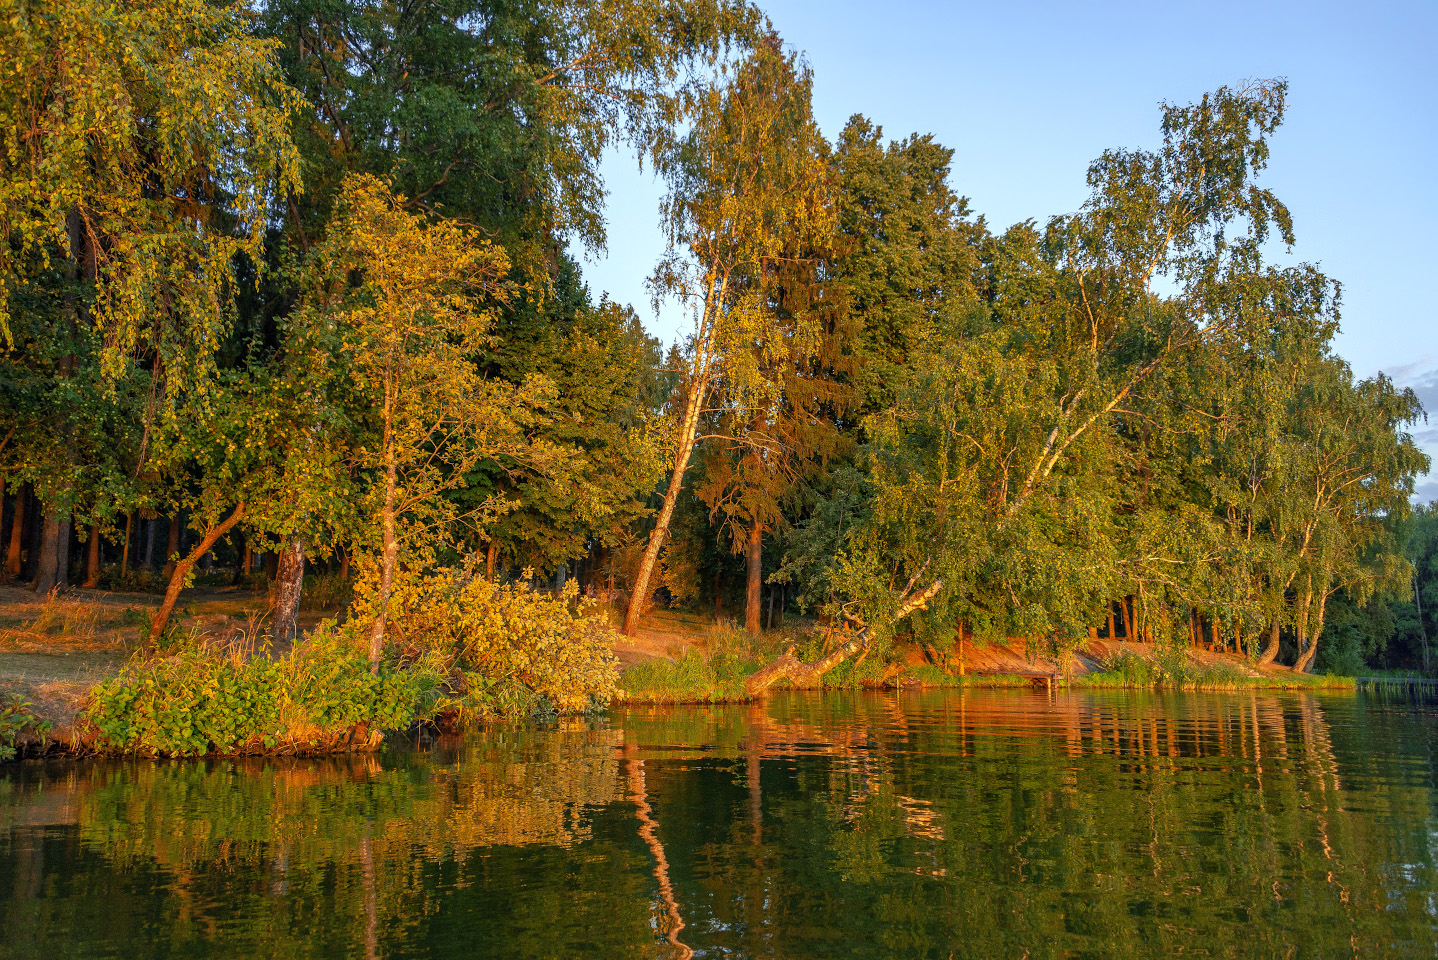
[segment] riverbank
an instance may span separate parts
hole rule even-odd
[[[314,754],[374,749],[385,734],[432,722],[452,728],[478,716],[457,706],[471,691],[421,656],[390,664],[372,679],[367,665],[334,635],[297,653],[288,643],[276,647],[263,640],[263,595],[237,588],[203,588],[187,595],[174,625],[177,649],[166,656],[141,660],[131,653],[158,597],[75,589],[62,597],[37,598],[27,591],[0,587],[0,755],[12,748],[16,756],[116,754],[179,755]],[[965,644],[945,651],[910,649],[901,656],[855,658],[824,676],[822,688],[930,689],[1027,687],[1216,690],[1259,689],[1352,690],[1353,679],[1297,674],[1284,667],[1259,667],[1240,655],[1198,648],[1158,650],[1150,645],[1094,640],[1063,663],[1033,654],[1020,643]],[[650,617],[636,637],[611,636],[619,687],[610,704],[703,704],[747,702],[746,678],[787,650],[810,662],[823,653],[823,634],[809,622],[752,638],[737,627],[692,614],[662,611]],[[478,691],[490,717],[556,709],[515,684]],[[309,609],[301,619],[302,634],[312,639],[325,611]]]
[[[1256,664],[1243,655],[1200,647],[1160,649],[1148,644],[1101,640],[1091,641],[1063,662],[1028,651],[1020,640],[1000,643],[965,643],[944,651],[910,649],[888,659],[847,661],[823,677],[821,688],[1008,688],[1040,686],[1050,690],[1066,687],[1125,689],[1168,689],[1218,691],[1251,689],[1352,690],[1356,684],[1353,678],[1295,673],[1285,666]],[[620,677],[623,702],[635,704],[736,703],[753,699],[744,691],[747,677],[789,649],[808,662],[824,653],[819,636],[803,631],[782,631],[756,640],[732,627],[715,626],[689,637],[689,644],[627,664]],[[659,636],[674,636],[673,626],[655,632]],[[642,630],[635,649],[642,649],[646,631]]]

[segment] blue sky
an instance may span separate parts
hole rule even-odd
[[[1297,240],[1291,259],[1315,262],[1344,285],[1343,324],[1335,346],[1361,377],[1382,370],[1417,391],[1434,417],[1413,432],[1438,462],[1438,299],[1431,280],[1438,248],[1438,3],[1011,3],[978,5],[908,2],[760,1],[786,42],[805,52],[815,73],[815,116],[831,139],[854,112],[869,116],[892,138],[926,132],[955,150],[951,183],[995,229],[1076,209],[1085,197],[1084,173],[1089,162],[1107,147],[1149,147],[1159,142],[1157,103],[1194,101],[1207,90],[1253,78],[1286,77],[1290,83],[1288,117],[1274,139],[1266,182],[1293,211]],[[616,154],[604,164],[609,193],[609,255],[583,264],[592,291],[633,305],[656,335],[673,343],[688,323],[676,308],[652,312],[644,282],[663,249],[657,221],[658,183],[638,173],[633,158]],[[1438,499],[1437,472],[1420,484],[1420,499]]]

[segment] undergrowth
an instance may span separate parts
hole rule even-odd
[[[11,694],[0,708],[0,761],[13,759],[23,742],[30,739],[43,737],[49,730],[49,723],[33,714],[33,704],[19,695]]]

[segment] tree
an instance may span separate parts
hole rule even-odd
[[[739,404],[759,409],[777,401],[777,386],[764,378],[762,363],[787,349],[809,354],[818,332],[806,323],[793,330],[792,345],[764,305],[761,279],[767,266],[800,238],[822,236],[833,225],[819,134],[810,112],[810,73],[794,55],[782,52],[778,38],[772,36],[734,69],[731,81],[701,90],[689,112],[690,130],[662,161],[670,181],[664,208],[670,247],[654,278],[655,290],[692,306],[696,325],[687,345],[684,374],[672,402],[676,426],[673,465],[660,509],[634,580],[624,622],[624,633],[632,635],[649,597],[649,585],[694,449],[700,423],[720,378]]]
[[[370,436],[350,454],[355,468],[377,475],[368,502],[369,523],[363,542],[377,548],[375,619],[370,633],[369,662],[377,668],[385,638],[389,599],[402,546],[418,557],[449,536],[451,525],[460,519],[480,520],[498,505],[485,503],[468,518],[460,518],[445,493],[463,484],[466,474],[484,459],[536,459],[545,449],[525,440],[526,407],[548,395],[548,386],[536,378],[519,390],[483,379],[472,359],[486,347],[494,315],[506,296],[502,281],[509,262],[502,250],[451,220],[430,220],[404,210],[405,198],[371,175],[355,175],[347,180],[325,240],[314,249],[302,303],[290,320],[294,353],[335,369],[326,385],[327,401],[370,412]]]

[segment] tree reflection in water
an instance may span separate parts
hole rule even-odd
[[[1435,714],[1431,705],[1357,697],[978,692],[794,695],[751,706],[625,710],[603,723],[490,729],[428,748],[321,760],[89,763],[12,766],[0,781],[0,889],[6,957],[126,956],[733,957],[1163,956],[1202,951],[1218,956],[1432,956],[1438,953],[1438,872],[1434,863]]]

